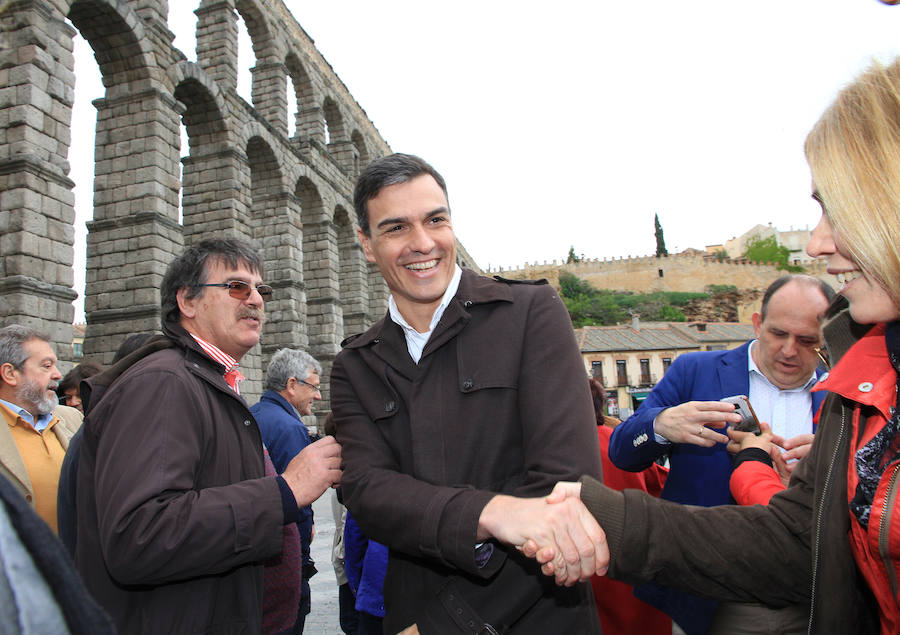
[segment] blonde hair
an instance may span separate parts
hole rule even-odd
[[[900,252],[897,241],[900,230],[900,59],[887,66],[875,63],[857,79],[841,91],[810,132],[805,142],[805,151],[817,192],[827,216],[842,247],[868,277],[886,290],[896,306],[900,307]]]

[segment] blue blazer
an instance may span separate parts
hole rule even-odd
[[[727,396],[749,393],[748,360],[750,341],[737,348],[726,351],[713,351],[684,354],[676,358],[664,376],[633,415],[616,428],[611,435],[609,450],[611,460],[618,468],[636,472],[647,468],[658,458],[668,453],[670,469],[661,498],[685,504],[710,506],[733,503],[729,489],[729,480],[732,469],[731,459],[722,443],[710,448],[686,444],[661,444],[656,441],[652,423],[661,410],[689,401],[715,401]],[[825,396],[823,392],[812,393],[812,413],[816,412]]]
[[[664,376],[633,415],[616,427],[611,436],[609,450],[611,460],[619,468],[631,471],[640,471],[649,467],[654,460],[668,453],[670,469],[661,497],[678,503],[706,506],[734,504],[728,487],[733,463],[723,443],[710,448],[686,444],[662,444],[657,442],[653,429],[653,421],[662,410],[689,401],[714,401],[729,396],[749,393],[748,355],[751,341],[737,348],[726,351],[710,351],[685,354],[676,358]],[[635,587],[635,596],[670,615],[688,635],[706,635],[717,606],[715,601],[651,583]],[[812,393],[812,414],[817,411],[825,396],[824,392]]]

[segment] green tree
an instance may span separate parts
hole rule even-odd
[[[575,254],[574,250],[574,246],[570,246],[570,250],[569,250],[566,262],[568,264],[581,262],[581,259]]]
[[[656,245],[656,257],[667,256],[668,252],[666,248],[662,228],[658,218],[658,214],[655,214],[654,221]]]
[[[777,269],[795,272],[800,272],[804,271],[803,267],[791,265],[789,264],[790,250],[785,246],[778,244],[775,236],[770,236],[765,238],[759,237],[752,238],[748,241],[744,257],[752,261],[759,262],[770,262],[776,264]]]
[[[588,283],[568,272],[562,272],[559,277],[560,287],[560,294],[569,313],[574,327],[578,328],[588,325],[608,325],[626,320],[627,314],[623,308],[617,304],[614,298],[615,294],[609,291],[595,289]]]

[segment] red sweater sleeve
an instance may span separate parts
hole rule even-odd
[[[767,504],[772,496],[785,488],[775,469],[759,461],[742,462],[732,473],[730,480],[730,492],[739,505]]]

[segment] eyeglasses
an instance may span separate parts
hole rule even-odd
[[[294,379],[300,383],[304,384],[310,387],[314,390],[315,393],[320,393],[320,387],[319,385],[315,385],[313,384],[300,379],[295,378]]]
[[[253,287],[247,282],[237,280],[227,281],[229,282],[203,284],[202,287],[218,287],[227,288],[230,296],[238,300],[246,301],[251,295]],[[259,284],[255,288],[265,302],[272,298],[273,290],[271,286],[265,284]]]

